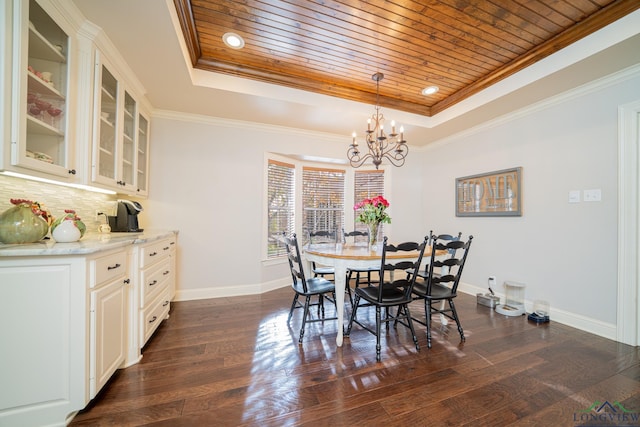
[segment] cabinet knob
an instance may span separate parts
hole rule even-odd
[[[76,170],[74,169],[72,169],[68,171],[69,174],[76,175]]]
[[[125,284],[129,284],[130,283],[130,279],[126,279],[122,282]]]
[[[157,320],[157,316],[153,316],[151,320],[150,319],[148,323],[152,323]]]
[[[116,263],[116,264],[112,266],[108,266],[107,269],[108,270],[112,270],[120,267],[122,265],[118,263]]]
[[[153,286],[158,283],[157,280],[153,280],[153,281],[149,283],[149,286]]]

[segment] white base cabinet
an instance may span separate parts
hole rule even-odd
[[[5,303],[0,312],[0,426],[63,426],[93,399],[117,369],[137,363],[142,357],[141,349],[169,313],[170,303],[175,287],[175,267],[176,235],[170,232],[162,232],[123,244],[114,239],[109,246],[84,254],[69,255],[68,246],[61,246],[59,254],[48,254],[43,245],[34,244],[33,255],[0,256],[0,293]],[[101,244],[84,240],[78,248]],[[8,250],[22,251],[11,244]]]
[[[131,290],[129,307],[130,311],[129,316],[131,323],[129,330],[128,354],[125,364],[128,366],[138,362],[142,357],[141,351],[163,320],[169,317],[170,302],[175,293],[175,269],[176,235],[171,237],[143,244],[136,245],[134,249],[134,265],[133,269],[137,285]]]
[[[66,417],[84,407],[89,400],[89,392],[86,381],[89,371],[87,342],[89,338],[86,278],[86,261],[82,258],[37,257],[12,260],[0,260],[0,290],[4,303],[0,312],[0,341],[1,345],[0,382],[0,426],[20,426],[65,425]]]
[[[94,350],[91,360],[91,372],[96,374],[90,378],[90,397],[94,397],[125,359],[125,347],[126,313],[125,309],[126,295],[125,290],[120,282],[116,281],[91,293],[91,321],[92,329],[91,334],[95,339]]]
[[[140,246],[139,250],[140,264],[140,331],[141,347],[145,345],[162,320],[168,316],[170,305],[170,295],[173,279],[172,252],[175,246],[175,238],[170,238]]]
[[[90,333],[90,399],[94,398],[98,392],[125,360],[126,354],[127,320],[127,295],[128,287],[131,283],[129,266],[130,262],[130,254],[128,250],[115,252],[90,261],[90,321],[91,328]]]

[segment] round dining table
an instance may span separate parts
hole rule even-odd
[[[343,342],[344,316],[344,296],[346,288],[346,276],[348,269],[363,269],[380,267],[382,255],[382,244],[380,243],[372,248],[368,245],[348,244],[310,244],[303,247],[303,251],[306,261],[334,267],[334,278],[336,298],[337,320],[339,325],[336,340],[337,347],[341,347]],[[396,261],[405,259],[411,260],[416,258],[417,253],[405,252],[387,252],[386,258]],[[430,246],[426,246],[423,259],[428,261],[431,253]]]

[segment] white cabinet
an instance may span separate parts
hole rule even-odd
[[[76,143],[74,135],[76,102],[71,85],[76,79],[72,53],[76,48],[76,39],[71,25],[57,9],[51,7],[48,2],[39,2],[35,0],[13,0],[12,5],[13,10],[12,71],[12,128],[9,154],[3,163],[3,168],[20,172],[52,177],[59,180],[77,182]]]
[[[146,197],[148,193],[150,111],[152,107],[144,97],[144,87],[101,30],[84,19],[72,2],[48,0],[0,0],[0,25],[4,28],[0,35],[0,106],[0,169],[67,183],[96,186],[133,196]]]
[[[130,288],[130,246],[108,252],[81,256],[0,257],[0,290],[6,303],[0,311],[0,341],[2,345],[2,361],[0,368],[0,426],[37,425],[64,425],[68,416],[85,407],[117,369],[122,367],[126,354],[128,292]]]
[[[100,51],[95,52],[95,86],[94,103],[95,117],[92,165],[92,181],[126,194],[147,195],[148,173],[147,175],[149,120],[142,114],[140,104],[124,85],[115,70]]]
[[[90,378],[90,398],[92,399],[113,374],[125,362],[127,338],[127,285],[132,284],[129,275],[129,251],[118,251],[90,261],[91,278],[90,283]]]
[[[137,160],[137,171],[136,194],[140,196],[148,196],[148,182],[149,142],[150,120],[142,113],[138,113],[138,119]]]
[[[139,250],[139,274],[140,292],[139,331],[140,349],[144,346],[163,319],[168,317],[171,301],[175,287],[175,249],[176,241],[175,236],[167,239],[140,245]]]
[[[0,341],[2,345],[0,371],[0,425],[9,426],[63,425],[68,415],[83,408],[89,400],[87,374],[89,367],[88,358],[88,318],[86,262],[82,257],[22,257],[14,259],[0,259],[0,289],[5,303],[0,311]]]
[[[128,306],[130,310],[129,319],[128,353],[124,365],[129,366],[139,362],[142,357],[142,349],[164,319],[169,318],[170,302],[175,294],[175,290],[177,239],[176,234],[172,234],[151,242],[136,244],[133,251],[133,262],[132,275],[135,275],[135,284],[130,290]]]
[[[0,0],[0,26],[6,30],[0,32],[0,49],[4,54],[0,56],[0,142],[0,169],[4,169],[8,163],[10,166],[11,150],[11,127],[12,95],[12,39],[11,37],[13,25],[12,18],[12,4],[11,0]]]

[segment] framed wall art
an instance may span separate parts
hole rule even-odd
[[[522,167],[502,170],[470,176],[456,178],[456,216],[522,216],[522,204],[521,181]]]

